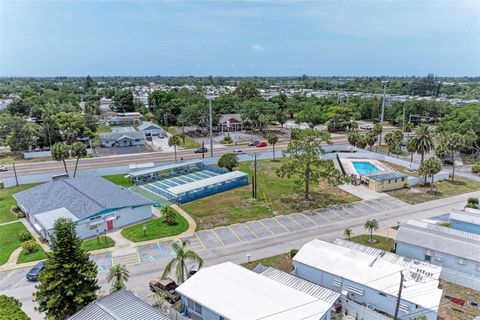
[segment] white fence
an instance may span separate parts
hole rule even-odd
[[[30,152],[25,152],[23,153],[24,159],[44,158],[49,158],[52,156],[51,151],[34,151]],[[87,155],[89,155],[93,154],[93,153],[92,149],[87,149]]]
[[[364,320],[392,320],[391,318],[383,315],[377,312],[371,310],[364,306],[350,300],[348,300],[343,297],[341,299],[343,309],[347,311],[349,316],[355,317],[355,319]]]
[[[475,290],[480,291],[480,277],[477,277],[473,275],[470,275],[450,269],[446,268],[442,268],[442,272],[441,273],[440,278],[449,282],[455,283],[465,287],[471,288]]]

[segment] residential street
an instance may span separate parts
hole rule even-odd
[[[363,226],[367,219],[378,219],[381,228],[398,225],[398,223],[412,218],[421,219],[432,217],[447,213],[453,208],[462,209],[469,197],[480,197],[480,191],[471,193],[414,205],[405,205],[398,208],[365,215],[345,220],[337,220],[328,224],[301,230],[301,232],[291,232],[249,241],[244,241],[211,249],[203,250],[198,253],[204,258],[206,265],[212,265],[227,261],[238,263],[247,262],[247,254],[254,260],[287,252],[293,248],[298,248],[305,243],[316,238],[330,241],[342,236],[343,230],[347,227],[352,228],[355,235],[365,233]],[[3,294],[17,297],[23,304],[22,308],[34,319],[42,319],[41,315],[34,311],[35,304],[32,300],[32,293],[35,285],[26,281],[24,277],[27,269],[10,272],[0,273],[0,288]],[[130,277],[127,287],[142,297],[148,298],[150,294],[147,283],[150,279],[160,275],[164,267],[169,260],[165,258],[150,263],[133,265],[129,267]],[[105,281],[106,272],[102,271],[99,275],[99,281],[102,286],[102,293],[107,293],[109,289]],[[7,288],[6,284],[11,284]]]

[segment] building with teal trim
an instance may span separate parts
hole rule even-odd
[[[453,210],[450,214],[451,227],[455,229],[471,233],[480,234],[480,210],[466,207],[464,211],[457,210]]]

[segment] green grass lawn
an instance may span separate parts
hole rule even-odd
[[[113,183],[127,188],[133,186],[133,184],[127,176],[126,178],[126,174],[117,174],[115,175],[111,175],[103,176],[105,179]]]
[[[338,188],[323,182],[315,186],[311,186],[311,201],[303,201],[303,194],[294,191],[294,179],[281,178],[276,175],[275,169],[281,166],[282,161],[263,160],[259,162],[257,177],[258,181],[258,200],[252,199],[251,185],[246,186],[187,203],[181,206],[197,221],[197,229],[206,229],[222,225],[226,225],[274,216],[274,214],[283,214],[302,211],[314,208],[320,208],[343,203],[358,201],[356,197]],[[241,163],[238,169],[251,175],[253,170],[251,161]]]
[[[28,253],[24,250],[22,250],[17,260],[17,263],[24,263],[33,261],[42,260],[47,258],[47,255],[43,248],[38,244],[36,245],[36,249],[33,253]]]
[[[21,243],[17,236],[22,232],[29,232],[21,222],[17,222],[15,223],[0,226],[0,265],[5,264],[13,251],[21,246]]]
[[[458,177],[456,177],[454,181],[446,180],[435,183],[436,192],[430,190],[430,186],[420,187],[414,187],[390,191],[386,193],[397,198],[410,204],[415,204],[433,200],[452,196],[475,191],[480,189],[480,183],[470,180]]]
[[[86,251],[90,251],[100,249],[109,248],[114,246],[115,245],[115,241],[109,237],[107,236],[100,236],[98,240],[97,237],[93,238],[94,239],[84,240],[82,244],[82,248]]]
[[[17,219],[14,214],[11,213],[10,209],[12,205],[16,205],[16,202],[12,196],[15,192],[16,193],[30,188],[38,184],[27,184],[25,185],[21,185],[17,187],[12,187],[0,189],[0,223],[3,223],[13,221]]]
[[[176,213],[176,218],[177,224],[169,226],[165,223],[163,217],[151,219],[145,222],[147,226],[146,235],[144,235],[143,227],[144,222],[130,226],[122,230],[121,233],[124,237],[134,242],[138,242],[172,236],[180,234],[188,229],[188,222],[180,214]]]
[[[357,236],[351,237],[350,241],[356,242],[360,244],[366,245],[372,247],[390,252],[392,252],[394,248],[394,239],[376,235],[373,235],[374,243],[369,242],[370,238],[370,235],[359,235]]]
[[[94,132],[94,137],[92,140],[92,144],[94,148],[98,147],[100,146],[100,142],[99,135],[104,133],[108,133],[111,132],[111,128],[109,125],[102,123],[97,126],[97,129],[95,133]]]
[[[288,273],[293,270],[292,260],[290,254],[291,253],[287,253],[265,258],[252,261],[241,265],[250,270],[254,269],[258,264],[262,264],[264,266],[269,267],[273,267]]]
[[[185,142],[184,144],[182,139],[181,147],[187,149],[191,149],[200,147],[201,145],[190,137],[186,135],[185,136]],[[181,132],[177,130],[178,129],[172,127],[168,127],[167,130],[168,133],[173,134],[181,134]]]

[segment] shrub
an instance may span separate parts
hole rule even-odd
[[[297,249],[291,249],[290,252],[290,257],[293,259],[296,254],[297,254],[299,250]]]
[[[31,253],[35,252],[38,248],[37,247],[37,242],[34,240],[30,240],[25,242],[22,244],[22,249],[26,251],[26,252],[30,254]]]
[[[233,143],[233,139],[232,138],[227,136],[226,138],[225,136],[221,142],[223,144],[231,144]]]
[[[164,220],[167,225],[174,225],[177,223],[176,219],[176,215],[174,211],[170,208],[168,207],[164,210],[163,214]]]
[[[480,162],[477,162],[473,164],[472,167],[472,172],[475,173],[480,173]]]
[[[0,295],[0,319],[23,320],[28,320],[30,319],[21,309],[22,304],[16,298],[3,295]]]
[[[476,198],[470,197],[469,199],[468,197],[467,203],[470,204],[479,205],[480,203],[478,198]]]
[[[32,239],[32,235],[27,231],[23,231],[25,232],[21,232],[18,236],[18,238],[20,242],[24,242]]]

